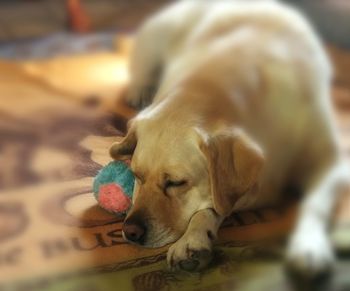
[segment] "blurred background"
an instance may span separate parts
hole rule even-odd
[[[0,56],[6,58],[44,57],[44,53],[39,47],[50,46],[51,54],[77,51],[84,45],[88,49],[107,49],[112,45],[109,39],[114,32],[132,32],[149,15],[161,7],[173,1],[169,0],[158,0],[146,1],[136,0],[132,1],[110,0],[35,0],[0,0],[0,39],[1,45]],[[350,47],[349,29],[350,25],[350,3],[346,0],[284,0],[300,8],[311,20],[325,39],[341,46]],[[36,45],[37,53],[30,52],[29,44]],[[77,39],[70,45],[72,32]],[[88,34],[77,43],[81,37],[80,33]],[[63,48],[62,42],[66,42],[66,46],[71,48]]]
[[[0,40],[2,44],[0,55],[6,58],[42,57],[45,55],[44,48],[50,47],[51,55],[59,53],[76,52],[84,50],[109,50],[113,44],[114,32],[132,32],[142,21],[145,17],[170,1],[163,0],[153,1],[145,1],[137,0],[133,2],[113,0],[85,0],[81,1],[51,0],[1,0],[0,5]],[[36,52],[31,52],[31,45],[35,46]],[[74,42],[72,43],[72,36],[75,36]]]
[[[96,204],[91,188],[93,178],[103,166],[109,162],[108,147],[125,133],[126,121],[136,113],[122,102],[121,98],[127,89],[128,79],[127,66],[135,32],[145,18],[173,1],[167,0],[0,0],[0,290],[82,290],[86,291],[121,290],[236,290],[244,291],[265,290],[290,290],[283,271],[283,244],[295,218],[295,205],[284,209],[263,209],[258,211],[235,214],[225,222],[219,234],[215,260],[208,270],[200,274],[177,274],[167,271],[165,260],[166,248],[151,250],[142,249],[126,244],[121,237],[121,217],[116,217],[100,209]],[[286,1],[300,9],[316,27],[334,64],[335,72],[332,96],[344,151],[350,156],[350,0],[291,0]],[[335,228],[332,237],[339,255],[334,286],[323,290],[350,290],[350,199],[348,194],[339,204]]]

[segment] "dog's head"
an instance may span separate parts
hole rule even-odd
[[[115,159],[132,158],[131,166],[136,178],[133,200],[133,205],[124,222],[123,229],[123,236],[130,241],[148,247],[159,247],[177,240],[185,231],[193,215],[201,209],[213,208],[219,215],[225,216],[229,215],[235,203],[239,197],[256,187],[263,160],[261,152],[246,134],[239,130],[229,129],[214,134],[210,134],[204,130],[185,126],[174,128],[165,127],[158,123],[147,120],[135,120],[131,125],[125,138],[119,143],[113,144],[110,150],[111,156]]]

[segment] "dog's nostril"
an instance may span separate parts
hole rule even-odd
[[[144,226],[140,224],[124,222],[122,229],[126,238],[130,241],[138,243],[140,243],[145,234],[146,230]]]

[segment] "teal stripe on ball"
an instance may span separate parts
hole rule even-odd
[[[94,180],[93,187],[93,191],[97,199],[99,191],[100,186],[106,184],[115,183],[120,185],[126,195],[130,198],[132,198],[133,190],[134,186],[135,178],[132,172],[129,167],[125,162],[121,161],[113,161],[101,169],[97,175]]]

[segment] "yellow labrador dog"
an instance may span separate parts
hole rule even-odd
[[[333,261],[333,254],[327,231],[337,193],[348,174],[340,152],[331,110],[330,95],[331,68],[319,40],[307,22],[293,9],[273,1],[189,1],[176,3],[150,18],[140,30],[131,62],[131,81],[128,102],[134,106],[144,108],[130,123],[128,132],[123,141],[112,146],[110,152],[114,159],[132,158],[131,166],[136,178],[133,205],[123,225],[123,235],[127,240],[145,247],[158,247],[175,242],[168,250],[167,260],[170,267],[191,270],[199,270],[208,264],[214,238],[223,219],[235,211],[260,207],[285,199],[282,189],[291,184],[302,188],[304,195],[298,221],[287,251],[287,262],[295,271],[316,274],[329,270]]]

